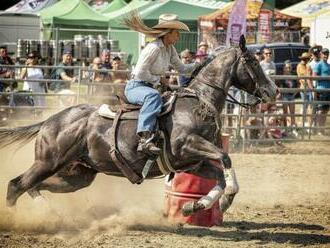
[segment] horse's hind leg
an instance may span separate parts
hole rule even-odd
[[[35,185],[42,181],[46,178],[54,174],[59,167],[57,166],[53,166],[53,164],[46,163],[39,160],[40,161],[35,161],[35,162],[30,169],[29,169],[24,173],[17,177],[11,180],[8,185],[7,194],[7,206],[11,207],[15,205],[18,198],[29,189],[33,187]]]
[[[66,193],[73,192],[88,186],[93,182],[96,176],[97,172],[94,170],[87,167],[83,164],[78,162],[73,163],[65,166],[58,172],[52,176],[43,181],[36,186],[28,190],[28,194],[34,199],[42,196],[40,193],[41,190],[47,190],[53,193]]]

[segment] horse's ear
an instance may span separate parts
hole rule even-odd
[[[242,52],[245,52],[247,50],[246,45],[246,41],[244,35],[241,35],[240,38],[239,42],[239,46]]]

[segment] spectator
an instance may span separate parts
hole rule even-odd
[[[272,51],[270,49],[266,48],[263,50],[263,54],[264,58],[260,63],[260,65],[265,73],[265,74],[270,75],[275,75],[276,73],[276,67],[274,61],[273,63],[272,55]]]
[[[96,84],[92,87],[93,91],[92,93],[93,95],[102,96],[108,96],[112,94],[113,94],[113,86],[108,84],[109,85],[104,84],[106,85],[99,84],[102,83],[111,83],[107,80],[108,78],[109,77],[102,72],[100,71],[96,71],[102,69],[102,62],[101,58],[97,57],[93,59],[93,63],[91,65],[91,69],[95,70],[97,70],[92,72],[91,81]]]
[[[207,58],[208,54],[201,50],[198,50],[195,55],[195,61],[199,63],[203,63]]]
[[[321,50],[321,59],[319,63],[317,64],[313,73],[313,76],[323,76],[327,77],[330,76],[330,65],[327,61],[329,57],[329,51],[326,47]],[[329,103],[322,103],[317,106],[317,125],[320,127],[324,127],[324,126],[326,122],[326,116],[329,110]],[[317,89],[326,89],[330,90],[330,81],[328,80],[318,80],[317,85]],[[330,101],[330,91],[325,91],[327,92],[320,92],[318,95],[318,100],[321,101]],[[323,135],[325,133],[323,129],[322,128],[319,132],[320,135]]]
[[[72,55],[71,51],[66,49],[63,53],[62,57],[62,61],[55,70],[55,78],[60,80],[64,80],[68,82],[57,82],[53,83],[53,86],[51,86],[51,90],[53,90],[56,92],[58,92],[65,89],[70,89],[70,83],[76,81],[76,77],[74,77],[74,70],[72,69],[66,68],[64,67],[71,66],[72,66]],[[54,73],[53,71],[52,74]]]
[[[187,50],[182,51],[180,55],[181,60],[183,64],[192,64],[193,62],[193,56],[190,50],[189,49],[185,49]],[[179,75],[177,79],[178,83],[179,86],[183,87],[187,87],[190,81],[190,76],[184,75]]]
[[[280,114],[275,104],[271,104],[268,106],[268,110],[264,113],[266,114],[273,115],[266,118],[266,134],[269,139],[280,139],[283,137],[283,133],[281,129],[281,112]],[[281,142],[279,141],[275,143],[277,144],[281,144]]]
[[[8,55],[6,46],[0,46],[0,65],[14,65],[14,63],[10,57]],[[4,78],[8,79],[10,78],[14,78],[14,70],[10,69],[12,68],[4,67],[0,67],[0,78]],[[0,82],[0,92],[4,92],[7,87],[12,85],[12,82],[7,81],[5,82]]]
[[[263,56],[261,50],[257,49],[255,52],[255,54],[254,54],[256,59],[260,62],[259,63],[263,60]]]
[[[306,52],[305,52],[298,58],[302,61],[297,65],[296,71],[298,76],[311,76],[309,71],[308,68],[308,62],[310,59],[310,54]],[[312,113],[312,108],[311,104],[312,100],[312,92],[310,91],[308,92],[300,91],[301,99],[304,103],[304,108],[302,108],[302,113],[304,114],[303,110],[306,109],[306,113],[311,115]],[[311,80],[301,79],[299,81],[299,86],[300,90],[305,90],[305,86],[306,88],[307,89],[313,89],[313,84],[312,86]],[[309,117],[309,123],[305,126],[313,124],[312,123],[312,117]]]
[[[282,95],[282,100],[286,102],[283,103],[283,114],[286,115],[290,112],[290,121],[291,119],[290,125],[293,129],[292,128],[292,132],[296,137],[298,133],[295,128],[296,127],[295,116],[295,102],[294,104],[295,96],[296,94],[292,92],[284,92],[280,95]],[[280,80],[280,87],[285,89],[289,89],[296,88],[296,83],[294,80],[290,79]],[[284,63],[283,70],[283,74],[286,75],[293,75],[291,61],[287,59]],[[284,116],[283,121],[284,126],[287,127],[287,118],[288,117]]]
[[[111,74],[112,82],[115,83],[125,83],[129,78],[129,73],[124,71],[125,70],[127,70],[127,66],[123,63],[120,57],[117,56],[113,58],[112,63],[112,70],[113,70]]]
[[[196,62],[202,63],[203,62],[207,59],[208,53],[208,44],[204,41],[203,41],[198,45],[198,49],[195,56],[196,58]]]
[[[101,56],[100,56],[102,64],[101,68],[104,69],[110,69],[108,70],[112,69],[111,59],[111,55],[110,50],[106,49],[103,49],[101,53]]]
[[[61,68],[56,68],[55,75],[56,79],[65,80],[65,83],[64,81],[60,82],[55,82],[54,86],[50,88],[56,92],[54,93],[57,93],[63,96],[59,96],[59,103],[60,107],[64,107],[73,105],[74,101],[74,97],[69,95],[74,95],[74,92],[70,90],[71,84],[71,83],[76,81],[77,79],[74,75],[74,70],[72,69],[66,68],[64,67],[71,66],[72,66],[72,53],[69,49],[65,49],[62,56],[62,61],[58,66]]]
[[[21,79],[31,80],[35,80],[35,79],[39,80],[44,79],[44,77],[43,72],[41,68],[36,68],[32,67],[35,66],[39,64],[39,56],[37,52],[33,51],[27,55],[26,65],[31,67],[27,68],[23,68],[20,75]],[[29,91],[33,93],[41,93],[45,94],[46,92],[45,82],[41,82],[25,81],[23,85],[23,90],[25,91]],[[46,106],[46,101],[45,96],[39,95],[41,96],[33,96],[33,100],[34,106],[37,106],[42,107]]]
[[[104,81],[104,74],[103,74],[98,71],[93,71],[91,74],[91,78],[92,82],[99,82]],[[93,59],[93,62],[91,66],[90,67],[91,69],[96,70],[100,70],[102,67],[102,62],[100,58],[98,57],[97,57]]]
[[[111,59],[111,55],[110,50],[106,49],[103,49],[100,57],[102,62],[101,64],[101,68],[99,69],[110,70],[114,67],[112,67]],[[108,80],[109,81],[111,80],[111,76],[110,72],[100,72],[103,74],[104,80]]]
[[[208,43],[204,41],[200,42],[200,43],[198,47],[198,51],[202,51],[202,53],[207,54],[208,54]]]
[[[313,75],[313,72],[317,63],[320,61],[320,54],[321,48],[319,46],[315,46],[311,48],[309,53],[311,54],[311,60],[309,60],[308,65],[308,69],[310,70],[309,75]],[[313,87],[316,88],[316,80],[313,80]]]

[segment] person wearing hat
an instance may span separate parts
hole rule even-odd
[[[263,56],[261,50],[260,49],[256,49],[255,53],[254,54],[255,58],[259,61],[259,63],[263,60]]]
[[[203,41],[199,43],[199,45],[195,55],[196,62],[200,63],[204,62],[207,58],[208,54],[208,46],[207,42]]]
[[[321,51],[321,58],[319,63],[317,64],[313,73],[313,76],[317,76],[328,77],[330,76],[330,64],[328,63],[329,53],[329,49],[325,48],[324,47]],[[328,103],[322,103],[317,106],[317,125],[321,127],[324,127],[329,109],[330,104]],[[321,89],[323,90],[325,89],[330,90],[330,80],[318,80],[317,85],[317,89]],[[318,93],[318,100],[321,101],[330,101],[330,91],[324,91]],[[319,134],[323,135],[325,131],[322,128],[320,131],[319,129]]]
[[[313,98],[312,96],[312,92],[310,91],[304,92],[306,87],[307,91],[309,89],[313,89],[313,86],[311,80],[307,79],[301,79],[297,82],[299,83],[298,87],[303,91],[300,91],[301,100],[303,101],[306,107],[306,113],[308,114],[312,114],[312,107],[311,102]],[[311,76],[310,70],[309,69],[308,62],[310,61],[311,55],[309,52],[303,52],[299,57],[300,61],[297,66],[296,71],[298,77],[302,77]],[[312,117],[308,117],[309,126],[310,125],[312,124]],[[303,115],[304,108],[301,108],[301,112]]]
[[[203,53],[208,54],[208,49],[209,47],[207,42],[205,41],[201,41],[203,42],[200,42],[198,46],[198,50],[201,50]]]
[[[24,81],[23,88],[24,91],[28,91],[34,93],[41,93],[45,94],[46,92],[46,87],[45,82],[41,82],[31,81],[29,80],[40,80],[44,79],[44,77],[43,72],[41,68],[36,68],[35,66],[39,64],[39,55],[37,51],[33,51],[27,55],[26,63],[25,63],[28,67],[23,68],[21,72],[20,77],[22,80],[27,80],[29,81]],[[46,106],[45,96],[39,95],[41,96],[33,96],[34,107],[35,106]]]
[[[124,94],[130,103],[135,104],[142,105],[138,119],[137,130],[137,134],[139,137],[138,151],[144,152],[148,154],[159,154],[160,150],[154,142],[157,117],[161,111],[162,105],[162,101],[160,93],[154,87],[164,83],[165,72],[169,70],[169,66],[171,66],[180,73],[184,74],[191,73],[199,64],[183,64],[180,59],[174,45],[178,41],[180,34],[179,30],[190,31],[187,25],[179,21],[177,16],[173,14],[164,14],[160,15],[158,24],[151,28],[145,25],[137,13],[133,12],[129,17],[124,19],[124,24],[131,29],[156,39],[148,43],[139,56],[137,63],[132,73],[132,78],[126,85]]]

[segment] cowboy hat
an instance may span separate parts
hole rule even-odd
[[[188,26],[182,22],[178,21],[178,16],[174,14],[163,14],[159,16],[159,19],[158,24],[152,27],[154,29],[174,29],[179,30],[190,31]]]
[[[310,59],[310,53],[306,52],[303,52],[301,56],[299,56],[299,59]]]

